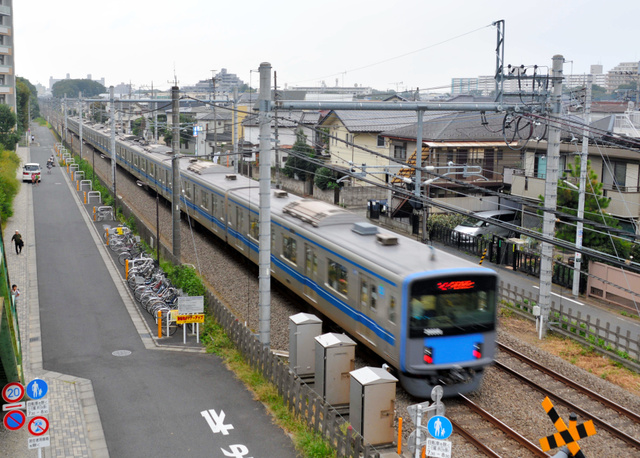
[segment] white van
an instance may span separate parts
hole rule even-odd
[[[508,229],[471,217],[466,220],[461,224],[455,227],[454,231],[458,232],[464,235],[478,237],[485,235],[496,235],[502,237],[508,237],[515,233],[517,229]],[[472,214],[479,217],[494,219],[501,222],[515,225],[519,225],[519,212],[510,210],[496,210],[492,211],[483,211]],[[465,237],[461,236],[461,241],[472,241],[472,237]]]

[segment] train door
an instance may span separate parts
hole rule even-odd
[[[235,210],[236,210],[235,215],[235,219],[236,239],[235,243],[237,248],[242,251],[244,251],[244,239],[243,237],[245,229],[244,226],[244,209],[240,205],[236,205]]]
[[[356,326],[356,330],[358,334],[375,346],[376,344],[375,334],[373,330],[374,323],[378,321],[377,315],[378,303],[378,287],[370,277],[360,274],[360,293],[358,303],[358,307],[360,314],[358,322]]]
[[[317,254],[313,246],[309,244],[305,244],[305,273],[304,292],[305,296],[315,303],[317,302],[317,295],[316,286],[318,283],[318,261]]]

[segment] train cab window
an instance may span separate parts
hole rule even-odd
[[[287,235],[283,235],[282,254],[283,257],[288,260],[294,264],[297,264],[297,244],[296,239],[292,237]]]
[[[249,236],[255,240],[259,240],[259,223],[258,216],[251,213],[250,217]]]
[[[343,295],[347,295],[348,291],[348,282],[347,269],[343,265],[328,258],[328,285],[335,290]]]

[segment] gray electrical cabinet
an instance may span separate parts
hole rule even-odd
[[[328,403],[333,406],[348,404],[349,400],[349,373],[355,368],[355,349],[356,343],[345,334],[328,333],[316,337],[315,366],[315,391]]]
[[[315,375],[315,342],[314,338],[322,334],[322,321],[314,315],[306,313],[299,313],[289,317],[289,366],[293,373],[301,377],[308,377]]]
[[[351,425],[363,436],[364,440],[372,445],[390,444],[395,440],[394,418],[396,391],[396,384],[398,380],[382,368],[370,367],[364,367],[351,372],[349,416]]]

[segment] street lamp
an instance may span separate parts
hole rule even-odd
[[[159,251],[160,239],[159,216],[159,194],[156,186],[154,188],[156,200],[156,262],[159,266]],[[145,183],[139,180],[136,180],[136,184],[140,187],[145,187]]]

